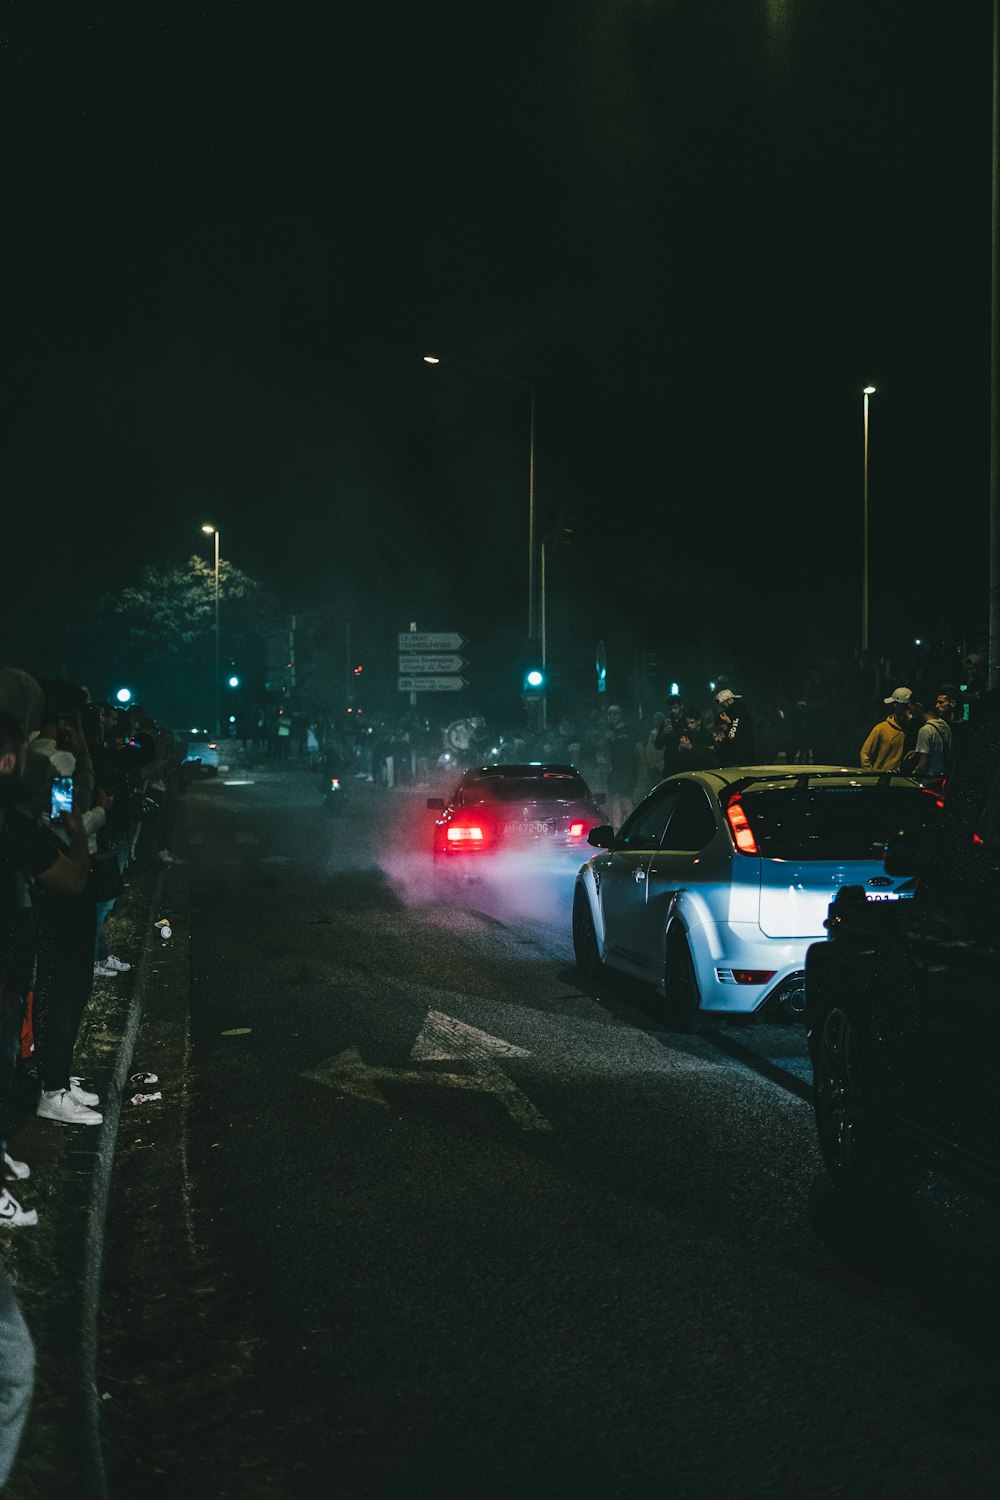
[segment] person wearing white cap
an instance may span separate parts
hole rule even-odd
[[[726,687],[716,693],[715,698],[717,706],[716,761],[719,766],[754,765],[757,759],[755,733],[752,716],[741,695]]]
[[[863,768],[880,771],[899,771],[906,746],[906,730],[911,718],[910,702],[912,694],[908,687],[898,687],[883,701],[890,710],[884,719],[875,725],[865,740],[860,753],[860,764]]]

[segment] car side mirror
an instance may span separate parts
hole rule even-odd
[[[443,811],[445,807],[445,799],[438,797],[427,798],[426,803],[428,810]]]
[[[615,829],[609,825],[600,825],[590,829],[587,837],[589,844],[597,848],[610,849],[613,843],[615,835]]]

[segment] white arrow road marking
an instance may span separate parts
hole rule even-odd
[[[432,1010],[428,1013],[410,1055],[413,1060],[448,1060],[464,1058],[486,1061],[497,1055],[523,1057],[532,1055],[526,1050],[504,1041],[439,1011]]]
[[[530,1053],[439,1012],[429,1012],[410,1056],[418,1062],[460,1060],[473,1063],[471,1072],[455,1073],[426,1068],[399,1068],[366,1064],[356,1046],[346,1049],[302,1076],[360,1099],[386,1106],[388,1102],[377,1085],[380,1081],[418,1083],[494,1094],[520,1130],[551,1130],[551,1124],[492,1060],[497,1055],[530,1057]]]

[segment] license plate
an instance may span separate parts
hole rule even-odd
[[[869,901],[895,901],[901,899],[908,899],[910,893],[887,892],[881,893],[866,893],[866,899]]]
[[[509,833],[537,835],[544,835],[550,833],[550,826],[542,821],[521,821],[507,823],[506,828]]]

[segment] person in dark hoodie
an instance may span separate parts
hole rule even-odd
[[[727,687],[716,693],[719,727],[721,732],[716,747],[716,763],[720,766],[749,766],[757,763],[755,730],[752,715],[742,696]]]

